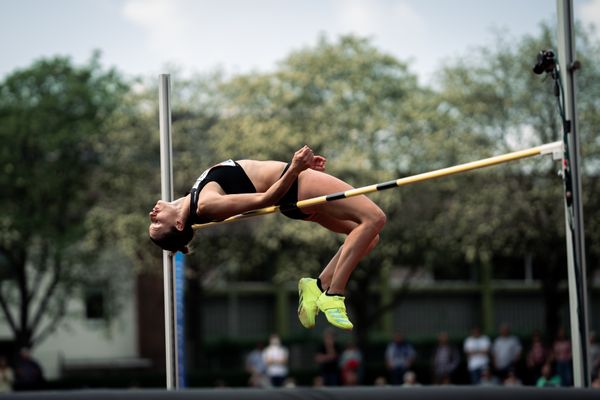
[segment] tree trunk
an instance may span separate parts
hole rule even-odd
[[[15,265],[16,275],[15,277],[20,299],[18,310],[19,315],[16,322],[17,326],[17,329],[15,333],[15,342],[19,348],[28,347],[28,348],[32,346],[32,335],[31,328],[29,325],[29,311],[30,301],[26,263],[26,255],[23,250],[19,255]]]

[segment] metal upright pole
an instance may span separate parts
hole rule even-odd
[[[161,174],[161,196],[164,201],[173,201],[173,187],[171,131],[170,83],[170,76],[167,74],[160,74],[159,97],[160,152]],[[174,301],[174,278],[173,255],[167,251],[163,251],[164,300],[165,328],[166,381],[166,385],[167,389],[177,388],[177,363],[175,358],[177,346],[176,348]]]
[[[571,179],[566,188],[565,205],[568,266],[568,277],[574,383],[575,387],[590,387],[590,376],[588,344],[588,334],[587,287],[583,213],[582,204],[582,189],[580,175],[580,147],[577,129],[577,119],[575,101],[575,76],[576,68],[573,5],[572,0],[557,0],[558,30],[558,42],[560,69],[564,92],[566,128],[568,145],[567,161],[570,172],[564,179]]]

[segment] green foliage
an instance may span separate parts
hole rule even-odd
[[[564,227],[562,203],[562,183],[556,173],[560,166],[547,160],[531,160],[497,168],[493,171],[462,178],[464,190],[456,191],[446,211],[434,220],[434,231],[446,226],[452,226],[457,239],[453,248],[467,257],[467,261],[472,262],[484,255],[511,256],[517,261],[529,253],[534,254],[538,264],[564,267]],[[550,80],[530,73],[537,53],[542,48],[555,48],[553,41],[554,34],[549,27],[542,25],[540,37],[527,37],[517,40],[499,38],[496,46],[483,48],[445,68],[442,75],[440,92],[444,100],[471,130],[478,132],[477,140],[483,147],[471,146],[476,158],[483,156],[479,147],[489,153],[499,153],[562,139],[562,129]],[[595,125],[589,109],[597,102],[593,88],[586,88],[578,95],[578,107],[583,110],[579,117],[581,128],[579,132],[585,152],[586,165],[596,165],[598,154],[590,128]],[[591,76],[598,77],[597,62],[592,61],[594,46],[582,40],[579,57],[586,67],[581,73],[581,82],[589,81]],[[590,231],[592,242],[597,242],[594,233]]]
[[[95,142],[103,135],[102,126],[116,107],[117,97],[126,88],[118,81],[114,72],[102,72],[95,59],[86,67],[78,69],[72,66],[68,59],[41,60],[29,69],[13,73],[2,83],[0,95],[0,138],[3,143],[1,156],[3,173],[0,177],[3,205],[5,209],[3,225],[10,226],[7,233],[3,234],[2,243],[5,248],[12,248],[20,242],[26,243],[34,236],[54,236],[64,247],[82,234],[81,228],[82,211],[89,200],[89,187],[88,175],[100,162],[98,153],[94,148]],[[57,201],[57,187],[62,192],[69,201]],[[28,199],[22,202],[15,202],[14,199]]]
[[[358,186],[392,178],[389,169],[397,164],[396,152],[399,130],[403,128],[403,122],[417,118],[412,99],[422,94],[415,77],[404,64],[374,48],[367,40],[350,37],[344,37],[334,43],[323,37],[316,46],[295,52],[281,62],[278,70],[268,74],[250,74],[235,77],[220,87],[223,99],[220,117],[210,133],[215,152],[222,157],[289,160],[294,151],[306,143],[328,158],[330,172]],[[307,228],[306,224],[288,220],[281,216],[267,217],[252,225],[253,241],[246,240],[247,231],[224,227],[230,242],[227,251],[236,254],[243,248],[245,269],[263,268],[267,263],[269,272],[276,273],[276,280],[285,280],[301,271],[315,273],[332,255],[331,251],[340,241],[323,230]],[[201,232],[203,253],[217,251],[217,247],[210,247],[212,235]],[[237,232],[245,236],[240,243],[232,244]]]

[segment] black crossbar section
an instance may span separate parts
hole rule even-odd
[[[341,192],[332,194],[326,196],[326,201],[333,201],[342,199],[346,198],[346,196],[345,192]]]
[[[396,180],[392,180],[394,181],[390,181],[382,183],[377,184],[377,186],[376,186],[378,191],[389,189],[398,186],[398,184]]]

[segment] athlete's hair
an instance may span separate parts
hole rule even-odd
[[[191,226],[192,225],[186,223],[184,229],[180,231],[174,226],[167,232],[150,238],[154,243],[163,249],[168,251],[175,252],[179,251],[185,254],[189,252],[187,245],[192,239],[194,235],[194,231]]]

